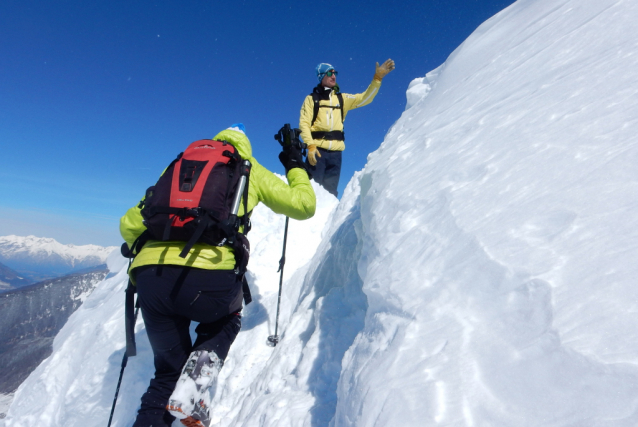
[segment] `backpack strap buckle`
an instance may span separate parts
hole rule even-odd
[[[202,216],[204,213],[204,209],[200,207],[195,207],[197,208],[185,208],[185,212],[184,215],[190,217],[196,218]]]

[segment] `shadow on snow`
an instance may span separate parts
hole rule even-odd
[[[362,282],[356,270],[361,251],[361,244],[357,236],[356,228],[360,222],[360,209],[357,203],[330,241],[331,247],[310,279],[310,283],[314,284],[314,299],[310,307],[317,313],[304,333],[300,337],[305,344],[310,340],[319,324],[320,330],[317,356],[308,379],[309,389],[315,399],[315,404],[310,410],[312,427],[326,427],[335,415],[337,401],[337,385],[340,377],[343,357],[359,332],[363,329],[368,300],[362,290]]]

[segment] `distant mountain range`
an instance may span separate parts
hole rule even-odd
[[[94,245],[85,245],[79,246],[62,244],[51,238],[43,238],[32,236],[19,236],[11,235],[0,237],[0,292],[68,274],[79,272],[83,270],[105,264],[107,256],[117,247],[105,247]]]

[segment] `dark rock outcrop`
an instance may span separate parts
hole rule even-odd
[[[29,285],[34,283],[34,282],[22,276],[17,272],[5,265],[0,262],[0,292],[17,288]]]
[[[0,353],[0,393],[12,393],[39,364],[43,360],[51,354],[53,339],[71,315],[84,301],[100,281],[104,279],[108,272],[104,267],[80,274],[73,274],[45,281],[0,294]]]

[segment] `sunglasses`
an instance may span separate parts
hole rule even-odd
[[[334,70],[330,70],[332,71],[327,71],[325,74],[326,76],[331,77],[334,75],[337,76],[338,74],[338,72]]]

